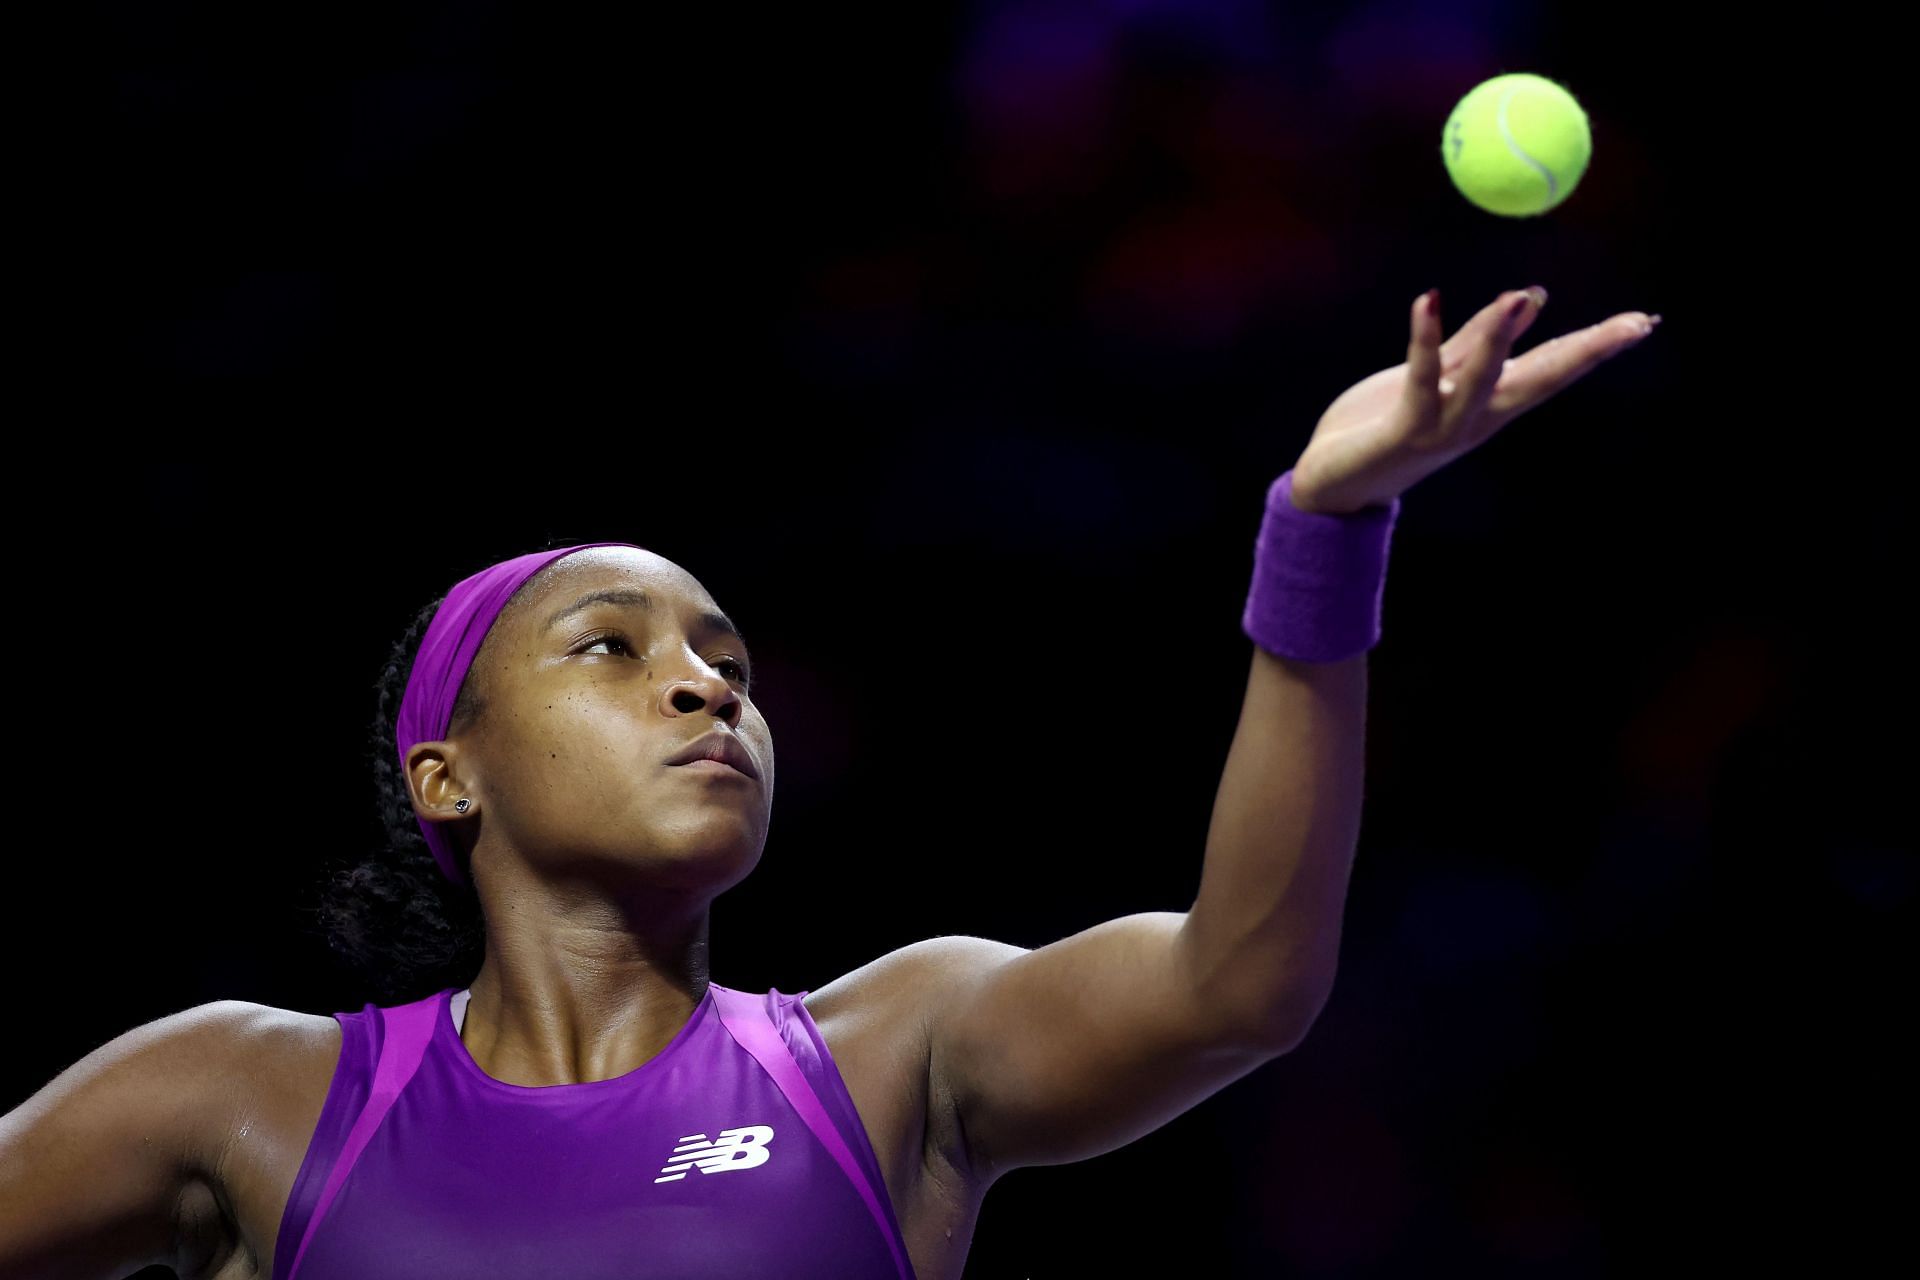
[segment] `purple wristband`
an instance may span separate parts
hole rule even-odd
[[[1280,657],[1309,662],[1336,662],[1367,652],[1381,639],[1380,617],[1389,542],[1402,503],[1369,506],[1348,515],[1302,512],[1291,503],[1293,471],[1287,471],[1268,490],[1265,515],[1256,543],[1253,578],[1242,620],[1243,631],[1260,647]]]

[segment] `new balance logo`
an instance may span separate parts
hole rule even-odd
[[[662,1169],[663,1176],[654,1178],[655,1184],[684,1178],[691,1167],[698,1166],[704,1174],[748,1169],[765,1163],[770,1157],[767,1145],[775,1134],[771,1127],[755,1125],[721,1130],[717,1139],[709,1141],[704,1133],[683,1137],[673,1151],[673,1161]]]

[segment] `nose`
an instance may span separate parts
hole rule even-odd
[[[742,702],[732,683],[704,662],[698,662],[687,676],[671,683],[666,693],[672,710],[679,714],[695,714],[707,709],[736,728],[743,712]]]

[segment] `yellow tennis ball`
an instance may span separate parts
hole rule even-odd
[[[1569,91],[1552,80],[1528,72],[1498,75],[1474,87],[1457,104],[1443,129],[1442,158],[1454,185],[1475,205],[1497,215],[1520,217],[1538,215],[1556,207],[1570,195],[1586,170],[1592,150],[1587,114]]]

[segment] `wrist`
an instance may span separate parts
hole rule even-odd
[[[1342,514],[1299,506],[1294,499],[1294,472],[1288,471],[1269,487],[1265,514],[1255,546],[1253,579],[1242,615],[1243,630],[1260,647],[1277,656],[1305,662],[1336,662],[1366,652],[1379,640],[1381,603],[1390,537],[1400,509],[1399,500]]]
[[[1287,499],[1294,509],[1302,513],[1335,516],[1346,516],[1389,507],[1392,503],[1372,502],[1355,505],[1350,502],[1343,504],[1329,502],[1318,497],[1310,486],[1302,486],[1296,477],[1288,482],[1285,490]]]

